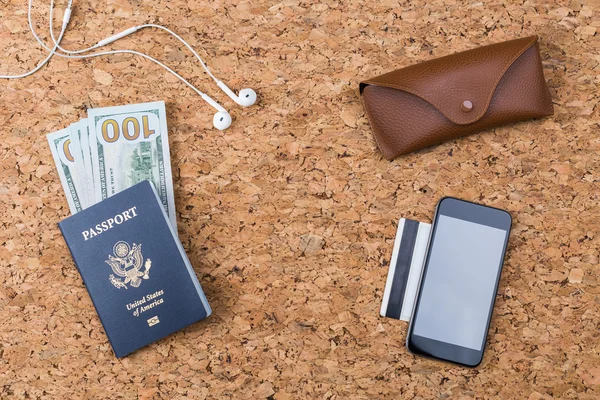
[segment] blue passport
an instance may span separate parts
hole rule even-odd
[[[115,354],[119,358],[160,339],[210,315],[211,309],[182,246],[150,181],[144,181],[104,200],[62,221],[58,224],[106,332]]]

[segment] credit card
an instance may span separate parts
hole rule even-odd
[[[413,220],[403,218],[399,221],[386,283],[380,312],[381,316],[402,320],[409,321],[411,317],[427,249],[431,225]]]

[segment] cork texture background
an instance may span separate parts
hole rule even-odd
[[[243,110],[220,92],[189,53],[163,31],[144,30],[111,46],[140,50],[163,60],[223,104],[235,120],[225,133],[212,128],[213,109],[168,73],[138,56],[118,55],[82,61],[54,58],[42,71],[26,79],[0,82],[0,399],[215,399],[343,399],[406,398],[429,399],[600,399],[600,297],[598,263],[600,244],[600,108],[600,1],[461,2],[457,1],[285,1],[77,0],[64,46],[73,50],[87,46],[130,26],[152,21],[175,29],[203,55],[215,74],[235,90],[249,86],[259,93],[258,105]],[[117,361],[56,224],[70,214],[45,136],[86,116],[86,108],[154,101],[166,101],[179,235],[215,313],[210,318]],[[437,201],[447,194],[509,210],[515,219],[483,363],[475,370],[413,357],[404,347],[407,323],[378,316],[397,222],[401,216],[430,222]],[[359,81],[400,67],[463,50],[538,33],[545,74],[556,109],[553,117],[514,124],[453,141],[387,162],[378,152],[358,95]],[[0,73],[22,73],[46,56],[27,31],[27,0],[2,0],[0,12]],[[47,39],[48,1],[34,3],[33,14],[40,34]],[[61,15],[67,1],[60,0]]]

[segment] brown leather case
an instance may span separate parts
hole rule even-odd
[[[451,139],[501,125],[527,119],[551,115],[553,111],[552,100],[545,81],[538,46],[537,35],[486,46],[413,65],[361,82],[360,89],[362,101],[380,151],[388,159]]]

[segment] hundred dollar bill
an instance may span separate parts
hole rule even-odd
[[[89,205],[84,183],[84,170],[83,159],[81,151],[80,142],[79,137],[76,132],[75,127],[77,123],[70,125],[67,129],[68,133],[69,131],[70,143],[69,148],[75,164],[74,170],[76,171],[76,189],[80,199],[81,203],[82,209],[85,209]]]
[[[91,156],[89,144],[89,139],[87,119],[83,119],[69,127],[73,148],[74,155],[79,181],[82,204],[84,209],[96,203],[95,196]]]
[[[97,203],[143,180],[150,180],[154,185],[173,226],[176,230],[176,214],[175,210],[165,105],[163,101],[157,102],[93,109],[88,109],[89,143],[92,155],[92,168],[94,172],[94,186]]]
[[[76,182],[78,182],[77,170],[73,153],[73,146],[70,135],[69,129],[65,129],[48,134],[47,137],[54,160],[67,200],[71,213],[75,214],[83,209],[82,206]]]

